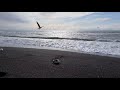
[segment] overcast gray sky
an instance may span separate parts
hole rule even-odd
[[[38,28],[36,22],[37,21],[39,22],[41,26],[45,26],[44,27],[43,29],[48,30],[54,29],[55,30],[86,30],[97,29],[97,27],[99,27],[104,30],[104,29],[108,29],[113,30],[120,29],[120,13],[118,12],[0,12],[0,30],[33,30]]]

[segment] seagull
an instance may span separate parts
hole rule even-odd
[[[40,29],[44,26],[41,27],[37,21],[36,22],[39,28],[37,29]]]

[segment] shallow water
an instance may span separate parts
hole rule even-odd
[[[68,50],[87,53],[104,55],[116,56],[120,56],[120,32],[85,32],[76,31],[58,30],[44,30],[36,31],[38,30],[32,31],[5,31],[1,30],[0,33],[0,46],[9,47],[17,47],[34,48],[50,48],[59,49]]]

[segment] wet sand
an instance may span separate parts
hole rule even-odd
[[[74,52],[62,51],[55,50],[39,49],[21,48],[2,47],[0,48],[3,48],[3,51],[0,51],[0,72],[6,72],[5,76],[1,76],[0,78],[119,78],[120,76],[120,58],[116,58],[112,57],[102,56],[86,54]],[[55,57],[59,57],[60,55],[59,61],[61,62],[58,64],[53,64],[53,61],[52,61]]]

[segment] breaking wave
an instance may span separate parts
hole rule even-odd
[[[25,36],[27,37],[23,36],[1,36],[4,37],[11,37],[24,38],[30,38],[43,39],[59,39],[63,40],[61,39],[66,40],[74,40],[87,41],[93,41],[106,42],[120,42],[120,40],[114,40],[100,39],[87,39],[75,38],[71,38],[57,37],[31,37]]]

